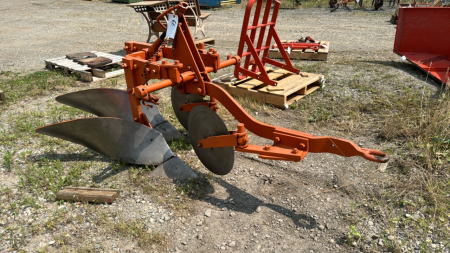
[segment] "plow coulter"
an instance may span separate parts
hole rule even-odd
[[[131,41],[125,43],[126,56],[122,60],[127,84],[127,91],[122,91],[111,89],[94,89],[60,96],[57,101],[94,113],[100,117],[74,120],[42,127],[36,130],[40,133],[65,139],[88,147],[112,158],[136,164],[159,164],[170,158],[173,154],[164,140],[164,134],[172,129],[162,128],[164,120],[157,110],[158,99],[152,92],[171,86],[172,106],[179,121],[188,132],[190,141],[198,157],[208,170],[219,175],[224,175],[230,172],[234,163],[235,151],[259,154],[259,158],[300,162],[308,153],[330,153],[346,157],[359,156],[374,162],[383,163],[389,160],[388,155],[378,150],[360,148],[351,141],[327,136],[319,137],[305,133],[262,123],[252,117],[222,88],[212,82],[208,74],[229,66],[235,66],[235,78],[251,77],[276,87],[278,81],[270,79],[265,69],[265,65],[270,64],[299,75],[300,70],[293,67],[275,30],[275,25],[279,7],[279,1],[266,0],[265,7],[262,0],[249,0],[246,10],[237,56],[228,55],[226,60],[221,60],[217,51],[213,49],[205,50],[203,45],[196,47],[184,15],[189,5],[183,2],[170,8],[156,19],[166,31],[152,44]],[[235,117],[238,122],[235,130],[229,131],[217,112],[219,103]],[[284,64],[266,57],[273,39],[284,57]],[[247,130],[269,140],[269,144],[262,146],[251,144],[247,134]],[[159,21],[166,16],[168,17],[167,27]],[[159,82],[148,84],[150,79],[159,79]],[[256,11],[252,19],[252,11]]]

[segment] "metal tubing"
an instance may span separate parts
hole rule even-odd
[[[147,95],[147,94],[157,90],[162,89],[166,87],[172,86],[174,84],[171,79],[168,79],[155,83],[149,85],[144,88],[145,90],[145,95],[143,96]]]
[[[354,156],[360,156],[368,160],[375,162],[385,162],[389,161],[389,156],[381,151],[370,149],[362,149],[352,142],[347,140],[325,136],[316,137],[310,134],[288,129],[277,127],[260,122],[252,117],[223,89],[219,86],[213,83],[205,82],[206,93],[220,101],[225,108],[235,117],[238,122],[243,123],[248,130],[261,137],[273,140],[276,143],[281,141],[275,135],[275,132],[280,133],[288,140],[281,140],[285,145],[276,145],[271,147],[277,147],[277,152],[261,152],[260,147],[258,146],[249,145],[250,149],[244,148],[236,148],[236,151],[257,153],[269,156],[279,156],[294,161],[292,157],[297,157],[299,162],[308,152],[319,153],[325,152],[347,157]],[[291,154],[294,148],[299,148],[301,152],[300,159],[298,154]],[[309,141],[309,145],[304,145],[304,140]]]

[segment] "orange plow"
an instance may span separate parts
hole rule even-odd
[[[168,87],[172,87],[172,106],[179,121],[188,131],[190,140],[197,155],[206,168],[216,174],[225,175],[233,168],[235,151],[259,154],[259,158],[300,162],[308,153],[330,153],[346,157],[359,156],[374,162],[383,163],[389,160],[388,155],[378,150],[360,148],[351,141],[327,136],[317,137],[310,134],[270,125],[258,121],[252,117],[223,89],[212,82],[208,74],[229,66],[235,66],[235,75],[238,79],[245,75],[264,80],[268,78],[264,70],[264,64],[276,65],[297,74],[301,71],[294,68],[287,56],[283,64],[266,58],[272,38],[280,45],[275,29],[275,23],[280,1],[267,0],[262,23],[258,23],[259,15],[255,15],[252,25],[244,24],[242,34],[245,38],[247,52],[240,46],[239,55],[227,57],[223,62],[215,49],[205,50],[203,45],[196,47],[184,15],[188,7],[184,2],[172,7],[158,17],[157,21],[168,15],[167,29],[163,23],[159,24],[167,30],[152,44],[137,42],[126,42],[124,48],[127,54],[122,60],[126,78],[129,106],[123,105],[114,110],[116,116],[111,113],[98,113],[100,121],[109,117],[119,117],[121,129],[109,118],[106,124],[97,124],[96,128],[103,126],[120,137],[116,137],[119,152],[104,152],[94,145],[94,149],[113,158],[119,157],[123,146],[133,149],[120,158],[131,163],[138,158],[149,156],[144,152],[153,152],[158,149],[146,149],[144,144],[151,145],[157,139],[154,126],[145,105],[156,106],[158,99],[152,92]],[[229,131],[220,117],[216,113],[218,109],[218,102],[234,116],[239,123],[235,131]],[[263,146],[250,144],[247,131],[264,138],[271,140],[272,144]],[[158,162],[163,161],[171,152],[164,144],[156,154]],[[261,29],[259,34],[268,32],[265,45],[255,42],[254,30]],[[76,133],[70,138],[64,137],[63,131],[59,131],[57,137],[68,139],[89,147]],[[255,0],[249,0],[244,20],[248,22]],[[38,132],[54,136],[53,131],[45,131],[52,125],[39,128]],[[261,11],[263,0],[258,0],[256,10]],[[273,80],[267,80],[267,84],[275,86],[277,82]],[[149,84],[150,79],[160,79],[161,81]],[[241,60],[245,56],[245,67],[241,68]],[[131,160],[125,157],[133,155]],[[155,158],[144,158],[149,161]],[[280,50],[287,54],[281,46]],[[258,58],[262,53],[262,60]]]

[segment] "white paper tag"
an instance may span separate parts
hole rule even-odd
[[[291,47],[288,47],[287,49],[287,53],[290,54],[291,52]]]
[[[176,30],[177,32],[178,22],[178,16],[174,14],[168,14],[169,18],[168,20],[166,36],[173,39],[175,38]]]

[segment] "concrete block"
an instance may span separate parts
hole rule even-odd
[[[154,169],[150,175],[150,176],[155,177],[164,177],[168,178],[173,179],[183,180],[191,178],[196,178],[197,174],[182,161],[179,157],[175,156],[173,157],[157,167],[155,170]]]

